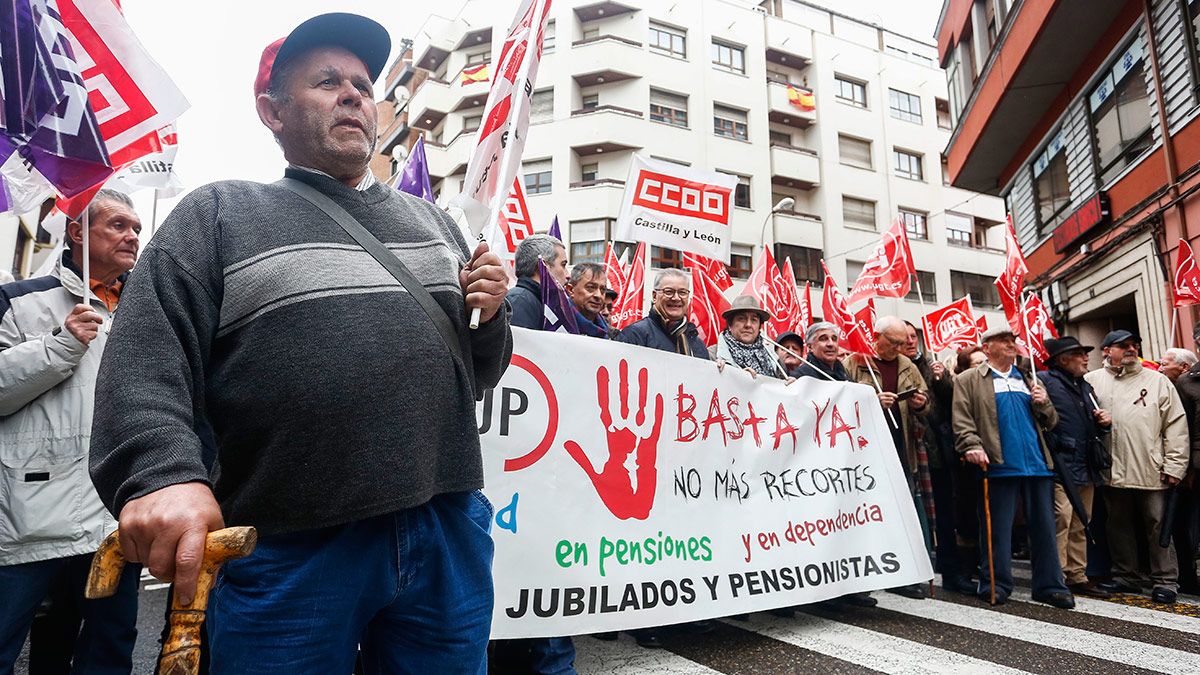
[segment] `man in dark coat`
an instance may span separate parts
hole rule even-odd
[[[688,274],[678,269],[671,268],[660,271],[655,282],[651,309],[647,316],[624,329],[615,339],[622,342],[709,360],[709,353],[695,326],[687,320],[690,295]]]
[[[511,326],[540,330],[543,328],[544,314],[541,291],[541,281],[538,265],[539,259],[544,263],[561,288],[567,284],[567,255],[563,242],[549,235],[537,234],[526,238],[518,245],[515,255],[515,272],[517,276],[517,283],[508,293],[507,298],[512,311]]]
[[[1049,368],[1040,374],[1041,380],[1059,416],[1059,424],[1047,433],[1054,456],[1088,513],[1080,515],[1073,509],[1063,485],[1055,484],[1055,509],[1058,552],[1066,583],[1073,593],[1103,598],[1111,594],[1089,581],[1085,572],[1088,558],[1087,540],[1082,517],[1090,517],[1096,488],[1103,484],[1097,453],[1101,436],[1109,433],[1112,422],[1108,412],[1096,407],[1093,387],[1082,378],[1088,370],[1088,354],[1094,347],[1081,345],[1075,337],[1046,340],[1046,347],[1049,354]]]
[[[1194,593],[1200,591],[1197,566],[1200,559],[1200,487],[1195,479],[1200,466],[1200,398],[1200,364],[1192,366],[1174,381],[1187,417],[1190,436],[1190,467],[1179,491],[1179,500],[1176,513],[1175,542],[1179,562],[1181,590]],[[1200,348],[1200,322],[1194,326],[1193,335],[1196,345]]]

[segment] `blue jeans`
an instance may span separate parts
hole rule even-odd
[[[545,638],[498,640],[492,643],[491,671],[493,675],[515,673],[534,675],[572,675],[576,673],[574,666],[576,650],[571,637],[551,637]]]
[[[137,598],[141,565],[129,564],[123,571],[116,594],[110,598],[85,601],[83,594],[92,554],[84,554],[62,558],[0,567],[0,675],[10,675],[40,604],[55,588],[65,591],[59,594],[77,605],[77,613],[82,619],[82,628],[73,642],[61,646],[72,653],[72,673],[131,673],[132,655],[137,632]]]
[[[425,504],[410,509],[327,528],[261,537],[252,556],[225,564],[211,596],[208,621],[212,674],[351,673],[360,648],[366,673],[484,673],[493,606],[491,523],[494,511],[481,492],[475,491],[438,495]]]
[[[1036,597],[1055,592],[1069,592],[1065,584],[1057,551],[1056,530],[1053,497],[1053,479],[1049,477],[990,478],[989,489],[997,601],[1006,600],[1013,590],[1012,559],[1012,532],[1018,501],[1022,499],[1028,532],[1032,572],[1031,590]],[[981,569],[978,595],[986,600],[990,593],[987,547],[981,542]],[[980,488],[978,509],[981,541],[986,538],[983,492]]]

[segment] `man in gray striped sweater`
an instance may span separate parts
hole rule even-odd
[[[213,673],[350,672],[360,644],[368,672],[483,672],[492,610],[490,506],[482,494],[482,455],[475,420],[475,398],[498,382],[512,355],[504,269],[483,244],[472,252],[451,219],[434,205],[377,183],[367,169],[377,138],[372,86],[389,56],[390,40],[383,26],[358,15],[328,14],[310,19],[264,51],[255,86],[257,109],[289,161],[285,175],[314,188],[348,212],[405,263],[453,324],[460,348],[452,351],[417,300],[325,213],[283,185],[228,180],[198,188],[181,201],[152,241],[127,284],[99,374],[91,456],[91,476],[106,506],[120,517],[121,548],[159,578],[175,580],[178,600],[191,602],[205,533],[226,525],[255,525],[261,536],[253,556],[226,564],[209,603]],[[216,472],[206,471],[196,430],[206,422],[214,430],[218,451]],[[468,312],[477,306],[483,316],[478,330],[468,330]]]

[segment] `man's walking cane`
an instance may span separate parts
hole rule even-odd
[[[989,484],[988,477],[988,469],[986,465],[982,467],[983,475],[982,481],[983,489],[984,508],[986,533],[987,539],[987,549],[989,576],[990,594],[990,604],[994,606],[996,603],[996,590],[994,572],[994,562],[992,528],[992,522],[990,510]]]

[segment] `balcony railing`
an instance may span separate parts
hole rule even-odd
[[[612,105],[600,105],[590,108],[584,108],[575,110],[570,113],[572,117],[580,116],[599,112],[610,111],[638,117],[642,117],[643,113],[640,111]]]
[[[771,141],[769,145],[772,147],[777,147],[786,149],[810,155],[815,157],[818,156],[817,151],[811,149],[793,145],[792,144],[779,141]]]
[[[625,185],[625,181],[617,179],[602,178],[592,180],[573,182],[569,184],[569,189],[583,188],[597,186],[615,186],[620,187]]]
[[[619,36],[609,34],[605,34],[579,40],[572,42],[572,47],[575,47],[607,40],[615,41],[639,48],[644,45],[640,42]]]

